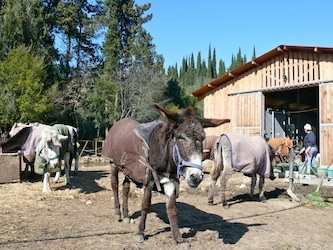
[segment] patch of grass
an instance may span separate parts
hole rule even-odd
[[[333,210],[333,203],[325,201],[325,200],[314,199],[310,199],[306,197],[303,197],[302,201],[303,205],[309,208],[328,208]]]
[[[281,246],[283,250],[287,250],[294,249],[293,245],[290,243],[286,243]]]

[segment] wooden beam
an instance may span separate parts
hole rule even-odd
[[[258,66],[261,65],[254,60],[252,60],[251,63],[253,65]]]
[[[323,52],[320,48],[316,47],[314,49],[315,54],[316,53],[323,53]]]

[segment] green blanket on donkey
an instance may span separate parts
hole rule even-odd
[[[72,144],[71,137],[70,133],[66,125],[58,124],[52,126],[52,129],[54,129],[59,133],[57,134],[63,135],[69,137],[65,140],[61,141],[62,146],[60,150],[60,158],[58,159],[62,160],[66,152],[71,152],[72,148]],[[47,166],[47,162],[37,154],[36,155],[34,165],[35,169],[35,173],[42,175],[44,172],[48,172],[53,173],[60,171],[60,166],[56,168],[50,168]]]

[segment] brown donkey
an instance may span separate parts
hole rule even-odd
[[[163,193],[167,196],[166,209],[173,237],[176,242],[180,243],[184,241],[179,230],[176,206],[176,202],[179,192],[179,180],[180,176],[184,177],[188,185],[193,188],[197,187],[203,179],[203,175],[201,163],[203,146],[202,143],[205,138],[204,128],[217,126],[230,121],[229,119],[212,119],[198,118],[192,106],[179,112],[172,111],[161,107],[155,103],[154,107],[167,118],[167,122],[155,121],[150,123],[140,124],[131,118],[126,118],[116,122],[110,130],[106,138],[104,147],[101,154],[111,160],[111,181],[114,197],[115,214],[118,216],[119,221],[124,220],[129,221],[128,206],[128,196],[130,188],[130,181],[134,182],[138,187],[144,187],[141,214],[141,220],[139,224],[137,242],[143,242],[147,215],[150,209],[151,203],[152,191],[156,190]],[[125,176],[123,184],[123,209],[122,207],[123,219],[121,215],[118,191],[118,174],[119,170],[123,172]]]

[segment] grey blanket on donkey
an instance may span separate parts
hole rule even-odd
[[[157,124],[161,123],[161,121],[156,121],[148,123],[140,124],[136,121],[130,118],[124,118],[113,125],[108,134],[105,140],[104,146],[102,150],[102,156],[110,159],[117,166],[121,168],[122,172],[137,184],[145,184],[147,179],[148,151],[149,153],[150,136]]]
[[[226,136],[229,140],[231,145],[232,159],[232,164],[235,171],[240,172],[246,174],[251,174],[256,173],[267,178],[271,177],[270,176],[270,169],[271,167],[269,151],[269,146],[263,137],[259,136],[245,136],[241,134],[233,133],[226,133],[221,136]]]

